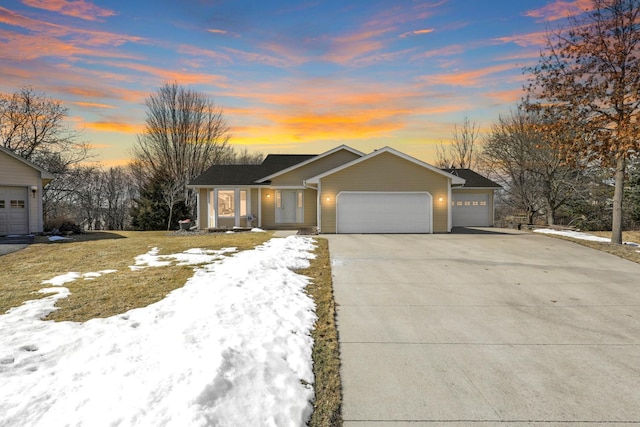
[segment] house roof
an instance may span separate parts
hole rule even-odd
[[[396,150],[390,147],[384,147],[364,156],[342,165],[306,180],[307,183],[316,184],[323,178],[359,163],[384,153],[390,153],[402,158],[427,169],[451,179],[452,184],[457,184],[459,185],[464,184],[465,180],[461,177],[450,173],[446,171],[433,166]]]
[[[56,177],[49,172],[37,165],[27,160],[10,150],[4,147],[0,146],[0,151],[17,160],[38,171],[41,173],[41,179],[48,181],[52,180]]]
[[[317,155],[269,154],[260,165],[216,165],[212,166],[190,182],[188,186],[232,185],[256,185],[256,181],[264,177],[315,157]]]
[[[502,188],[502,186],[487,178],[477,173],[470,169],[442,169],[445,171],[453,175],[459,176],[465,180],[465,182],[462,188]]]
[[[351,152],[359,156],[364,156],[364,153],[345,145],[341,145],[321,154],[312,157],[302,162],[293,165],[289,167],[271,174],[260,179],[257,182],[261,183],[272,179],[276,177],[313,162],[323,158],[341,150],[346,150]]]

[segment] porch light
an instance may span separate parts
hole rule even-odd
[[[443,202],[444,198],[443,200],[443,197],[439,197],[438,200],[439,202]]]
[[[270,198],[270,194],[268,192],[266,195],[266,198]]]
[[[328,202],[331,200],[330,196],[327,196],[325,200]]]

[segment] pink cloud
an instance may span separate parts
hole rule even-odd
[[[468,87],[477,87],[487,83],[487,78],[491,75],[519,68],[513,64],[502,64],[494,66],[473,70],[435,75],[430,75],[422,77],[422,81],[430,85],[444,85]]]
[[[111,10],[99,7],[89,2],[82,0],[69,1],[67,0],[22,0],[25,5],[32,7],[46,10],[86,20],[95,21],[99,21],[103,18],[114,16],[115,12]]]
[[[580,14],[593,7],[593,3],[592,0],[576,0],[570,1],[556,0],[541,8],[528,11],[523,15],[535,18],[540,22],[557,20]]]
[[[514,43],[522,47],[541,46],[545,44],[546,40],[547,33],[543,31],[541,32],[536,32],[532,33],[509,36],[501,37],[494,40],[504,43]]]

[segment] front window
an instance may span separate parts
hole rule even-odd
[[[219,216],[224,217],[231,217],[235,216],[235,190],[218,190],[218,204]]]
[[[217,194],[218,200],[218,209],[220,217],[235,217],[237,212],[242,217],[246,217],[248,213],[248,190],[240,190],[232,189],[230,190],[218,190]]]

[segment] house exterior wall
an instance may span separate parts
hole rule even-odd
[[[310,227],[316,226],[317,218],[317,192],[312,189],[303,189],[303,223],[276,223],[275,210],[275,189],[269,188],[262,189],[262,218],[261,227],[267,229],[289,228]]]
[[[197,213],[198,223],[198,229],[208,229],[208,193],[213,189],[202,188],[198,188],[198,209]]]
[[[340,150],[320,159],[281,175],[271,180],[271,185],[275,187],[280,186],[301,186],[304,180],[317,175],[354,160],[361,157],[347,150]]]
[[[39,233],[43,231],[43,220],[42,211],[43,207],[42,200],[43,195],[42,182],[42,177],[40,171],[4,153],[0,152],[0,186],[6,186],[27,188],[27,201],[29,233]],[[37,189],[35,194],[30,190],[31,186],[36,186]]]
[[[320,179],[320,186],[321,221],[320,228],[322,233],[336,233],[336,197],[340,191],[427,191],[433,196],[433,232],[449,232],[449,200],[448,196],[449,178],[390,153],[383,153],[367,160]]]

